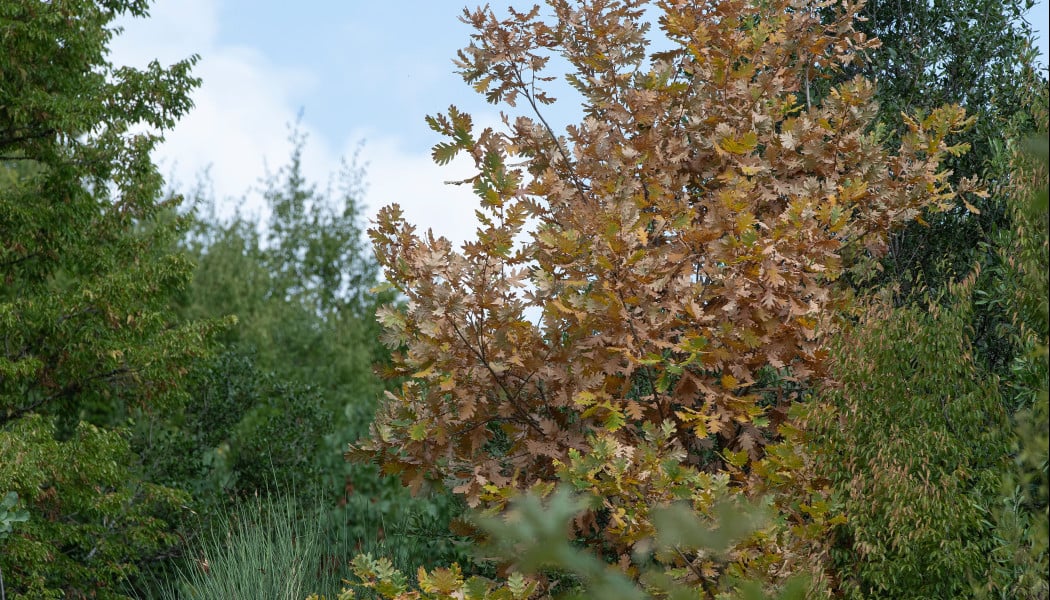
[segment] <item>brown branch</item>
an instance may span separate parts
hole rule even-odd
[[[588,202],[588,198],[583,185],[576,174],[571,161],[566,151],[561,144],[553,130],[539,109],[534,99],[535,89],[535,74],[533,74],[533,79],[530,85],[530,89],[527,89],[518,67],[515,64],[513,71],[522,94],[526,98],[534,113],[543,125],[555,146],[565,163],[568,174],[577,190],[582,201]]]
[[[511,406],[518,415],[522,422],[541,435],[543,435],[543,431],[528,414],[521,410],[520,406],[512,400],[512,396],[498,374],[497,375],[482,351],[472,346],[450,317],[449,322],[454,332],[461,341],[467,348],[477,358],[480,363],[490,374],[493,380],[499,387]]]
[[[701,571],[697,569],[693,561],[688,558],[677,545],[674,549],[676,553],[686,564],[686,565],[690,570],[698,579],[702,583],[706,580]]]
[[[69,397],[83,390],[84,384],[94,381],[111,379],[115,376],[129,373],[133,370],[125,366],[102,373],[90,376],[85,379],[73,382],[50,395],[42,396],[37,400],[30,403],[11,410],[0,417],[0,427],[33,411],[38,408],[59,398]]]
[[[652,373],[648,365],[643,365],[641,369],[645,379],[648,384],[653,395],[653,399],[660,413],[661,420],[668,419],[662,402],[660,402],[659,394],[655,386]],[[641,339],[631,319],[627,317],[626,321],[636,344],[642,346]],[[617,297],[620,301],[625,313],[629,313],[629,310],[624,299],[621,290],[616,290]]]
[[[23,256],[19,258],[0,263],[0,268],[5,268],[17,265],[32,259],[43,255],[43,252],[34,252]],[[4,157],[0,157],[1,160]]]

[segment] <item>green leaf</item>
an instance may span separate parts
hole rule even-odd
[[[623,412],[614,408],[609,408],[608,412],[605,417],[603,424],[604,428],[610,431],[616,431],[623,427],[625,423],[625,416]]]
[[[427,422],[423,421],[418,421],[409,427],[409,437],[414,441],[422,441],[428,437],[429,429]]]
[[[435,163],[442,166],[446,165],[451,162],[458,153],[461,148],[457,143],[449,142],[440,142],[433,147],[432,152],[432,157]]]
[[[527,598],[530,586],[522,574],[518,572],[514,572],[509,576],[507,581],[508,587],[512,594],[515,600]]]

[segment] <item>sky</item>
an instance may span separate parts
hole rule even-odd
[[[291,151],[288,128],[295,122],[307,137],[303,164],[307,177],[322,184],[339,170],[341,160],[356,155],[368,185],[363,199],[366,218],[372,218],[380,207],[397,201],[411,223],[457,242],[473,237],[475,200],[468,187],[444,183],[471,175],[470,165],[460,159],[443,168],[433,164],[429,149],[443,138],[426,127],[425,115],[441,113],[453,104],[473,115],[476,126],[496,125],[500,109],[488,104],[456,75],[452,62],[457,50],[469,44],[470,27],[459,21],[464,0],[298,0],[156,0],[147,19],[125,19],[119,22],[125,31],[111,43],[111,63],[143,67],[154,58],[166,65],[197,53],[201,58],[193,73],[204,81],[194,95],[195,107],[166,137],[154,156],[174,187],[190,188],[206,170],[223,216],[238,210],[265,216],[257,191],[262,175],[285,164]],[[1036,29],[1042,66],[1047,65],[1048,0],[1039,0],[1027,16]],[[565,103],[549,117],[557,128],[573,120],[572,103]],[[532,1],[489,0],[491,7],[502,15],[507,5],[526,6]]]

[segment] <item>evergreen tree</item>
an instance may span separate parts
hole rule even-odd
[[[998,595],[1005,598],[1046,596],[1046,552],[1037,543],[1039,523],[1045,523],[1045,507],[1018,482],[1045,479],[1045,460],[1040,463],[1036,432],[1046,414],[1037,401],[1046,366],[1032,354],[1046,338],[1033,298],[1044,297],[1034,274],[1046,272],[1045,219],[1033,218],[1024,207],[1034,189],[1032,168],[1017,152],[1027,134],[1047,135],[1047,76],[1036,69],[1031,27],[1021,18],[1030,3],[1021,1],[954,0],[942,3],[873,1],[866,3],[858,28],[878,37],[883,45],[855,70],[879,81],[880,119],[887,136],[903,130],[902,112],[928,111],[945,102],[958,103],[977,118],[973,127],[959,135],[971,151],[947,160],[955,178],[980,176],[989,194],[962,198],[950,211],[930,212],[892,237],[880,272],[866,283],[892,297],[891,305],[877,309],[841,344],[837,370],[845,386],[831,394],[842,416],[827,429],[825,467],[844,498],[849,525],[843,528],[836,559],[847,591],[867,597]],[[948,411],[986,417],[975,432],[964,423],[946,427]],[[939,482],[936,492],[917,500],[920,472]],[[1009,466],[1014,455],[1025,467],[1014,473]],[[1013,483],[1002,490],[999,481],[1008,472]]]
[[[926,289],[939,290],[968,273],[976,261],[990,267],[998,260],[989,246],[1002,229],[1010,229],[1011,212],[1001,186],[1010,180],[1007,140],[1012,136],[1047,130],[1046,115],[1037,108],[1046,103],[1047,75],[1036,68],[1032,26],[1023,19],[1029,0],[949,0],[942,2],[900,2],[888,0],[871,0],[865,3],[856,28],[880,40],[880,47],[868,53],[869,60],[853,63],[839,78],[861,75],[878,83],[879,120],[887,136],[896,137],[907,130],[902,114],[925,114],[945,104],[958,104],[976,119],[972,127],[958,136],[958,143],[969,145],[969,152],[945,160],[953,178],[983,177],[992,193],[987,197],[961,197],[952,210],[931,212],[893,236],[875,284],[896,286],[899,302],[921,298]],[[978,354],[1001,375],[1010,361],[1014,348],[1002,343],[995,316],[978,307],[973,316],[979,334],[975,341]]]

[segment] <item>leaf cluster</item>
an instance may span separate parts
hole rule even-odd
[[[415,489],[434,482],[464,496],[470,505],[499,507],[518,490],[562,479],[607,498],[590,544],[624,556],[652,529],[646,505],[675,494],[702,495],[722,486],[747,496],[784,486],[816,494],[783,530],[804,532],[816,513],[825,527],[829,508],[808,478],[805,453],[777,442],[801,434],[788,417],[797,386],[826,375],[826,340],[840,326],[835,316],[848,297],[839,279],[871,272],[893,228],[930,208],[949,207],[959,192],[983,194],[974,181],[951,182],[941,162],[968,149],[949,140],[971,124],[959,106],[946,106],[920,118],[904,117],[908,129],[892,150],[874,128],[873,86],[859,77],[837,85],[818,103],[808,96],[810,80],[847,69],[877,44],[851,26],[860,7],[846,3],[830,18],[821,18],[822,3],[725,1],[657,3],[659,28],[669,50],[650,51],[641,2],[549,2],[553,17],[513,11],[504,20],[483,9],[463,14],[477,32],[458,60],[464,79],[509,109],[526,104],[532,116],[504,114],[504,128],[474,131],[470,117],[455,108],[427,122],[449,139],[434,149],[439,164],[462,152],[474,161],[477,173],[466,180],[479,198],[477,239],[455,250],[446,239],[417,234],[396,204],[382,209],[370,233],[388,281],[408,302],[379,312],[401,388],[388,393],[369,438],[349,453],[374,459]],[[567,66],[566,78],[584,98],[582,122],[557,135],[539,108],[554,100],[542,90],[551,56]],[[676,449],[655,465],[649,460],[655,436]],[[768,548],[770,565],[795,554],[788,545]]]
[[[927,113],[945,104],[958,104],[976,119],[973,127],[955,137],[960,143],[970,144],[971,151],[944,162],[957,178],[980,176],[992,192],[1010,184],[1012,169],[1007,148],[1008,140],[1046,129],[1047,73],[1039,71],[1032,27],[1024,18],[1031,3],[1026,0],[956,0],[934,3],[869,0],[861,10],[857,29],[881,40],[880,48],[869,53],[869,61],[856,63],[839,77],[859,75],[878,82],[879,120],[890,138],[906,130],[901,114]],[[1010,229],[1012,217],[1003,193],[994,193],[988,198],[968,197],[969,207],[958,201],[952,210],[924,213],[922,223],[916,222],[894,235],[877,280],[881,285],[896,285],[899,301],[920,300],[926,288],[942,292],[949,282],[965,276],[978,260],[987,269],[995,266],[994,256],[985,251],[1001,230]],[[989,327],[978,330],[978,350],[1003,376],[1013,348],[1004,345],[999,334]],[[986,315],[978,308],[978,320],[995,320],[995,314]]]
[[[55,425],[42,415],[32,415],[9,425],[0,437],[0,484],[6,489],[17,489],[31,517],[3,540],[0,560],[8,595],[13,598],[61,598],[89,591],[98,598],[127,598],[124,582],[141,574],[145,565],[168,556],[178,541],[169,524],[189,499],[184,493],[142,481],[133,466],[133,457],[125,434],[81,423],[66,442],[55,439]]]
[[[831,411],[816,421],[820,471],[828,477],[848,519],[839,529],[833,556],[847,598],[970,597],[1040,598],[1046,595],[1046,471],[1045,434],[1034,433],[1046,420],[1046,302],[1047,238],[1045,214],[1029,209],[1030,199],[1045,182],[1045,167],[1017,154],[1013,182],[1005,197],[1016,220],[1016,229],[999,238],[996,249],[1006,267],[987,275],[977,266],[969,276],[948,286],[945,297],[895,308],[885,299],[874,301],[855,328],[844,334],[834,352],[834,367],[842,387],[827,394]],[[1009,319],[1019,349],[1007,375],[999,378],[983,364],[976,349],[978,334],[970,325],[976,310],[988,310],[991,303]]]
[[[465,578],[457,565],[428,572],[421,568],[417,575],[418,591],[410,590],[405,576],[384,559],[374,559],[369,555],[358,556],[353,563],[355,575],[361,585],[390,600],[449,600],[456,598],[483,600],[505,600],[544,597],[574,598],[599,597],[611,600],[641,600],[647,598],[696,598],[698,592],[652,565],[647,565],[638,582],[572,543],[565,537],[568,524],[594,503],[595,497],[571,494],[566,487],[545,495],[530,493],[514,500],[509,510],[499,517],[479,517],[476,523],[494,540],[483,549],[512,563],[511,572],[501,584],[479,577]],[[724,556],[735,543],[761,527],[768,517],[760,507],[740,504],[723,498],[716,506],[712,523],[702,520],[690,509],[681,505],[669,505],[654,510],[655,536],[647,540],[658,553]],[[737,580],[729,587],[733,591],[718,597],[751,600],[770,598],[758,584]],[[803,597],[804,582],[795,578],[774,597],[785,599]],[[641,550],[638,558],[645,559],[652,550]],[[351,589],[344,589],[343,597],[355,597]],[[563,593],[553,593],[560,587]]]

